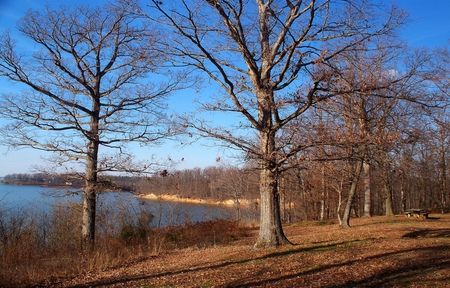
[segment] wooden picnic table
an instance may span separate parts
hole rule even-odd
[[[405,213],[407,218],[412,218],[423,219],[428,219],[428,213],[424,212],[425,210],[423,209],[414,208],[407,210]]]

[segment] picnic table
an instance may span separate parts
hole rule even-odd
[[[410,209],[405,212],[406,217],[409,218],[413,218],[420,219],[425,220],[423,219],[428,219],[428,213],[424,212],[424,209],[420,209],[414,208],[415,209]]]

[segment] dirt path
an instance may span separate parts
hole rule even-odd
[[[54,283],[49,287],[383,287],[450,287],[450,215],[435,215],[435,219],[420,221],[399,216],[394,218],[376,217],[368,219],[352,219],[353,229],[340,229],[337,224],[326,225],[316,222],[302,223],[285,227],[286,234],[296,245],[268,251],[255,251],[250,248],[257,232],[251,237],[239,240],[228,246],[202,249],[192,248],[170,252],[121,267],[88,273],[75,278]]]

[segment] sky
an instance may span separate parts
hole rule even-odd
[[[450,8],[450,0],[436,0],[432,1],[416,0],[392,0],[408,12],[413,21],[401,30],[401,36],[412,46],[418,47],[422,46],[430,48],[447,45],[450,38],[450,19],[448,15]],[[185,147],[181,147],[177,142],[167,142],[164,146],[157,148],[152,147],[146,148],[140,148],[136,151],[137,157],[148,158],[155,154],[162,159],[170,158],[176,162],[181,162],[175,167],[179,169],[192,168],[198,167],[203,168],[209,166],[218,165],[216,160],[219,156],[226,164],[228,154],[218,147],[205,147],[202,142]],[[33,173],[32,166],[42,164],[42,157],[51,156],[37,150],[27,149],[9,151],[7,147],[0,145],[0,176],[15,173]],[[0,31],[7,29],[13,30],[16,23],[25,13],[29,9],[39,10],[45,5],[46,1],[26,0],[0,0]],[[185,104],[190,106],[190,101],[195,98],[191,91],[182,91],[172,96],[173,105]],[[46,2],[52,6],[69,5],[74,1],[64,0],[50,0]],[[11,84],[0,78],[0,94],[11,90]],[[77,4],[93,3],[87,0],[78,0]],[[95,3],[101,3],[103,0],[96,0]],[[388,4],[391,0],[385,0]]]

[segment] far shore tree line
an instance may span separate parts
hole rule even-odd
[[[19,85],[21,92],[4,92],[0,99],[0,116],[7,121],[0,131],[0,142],[12,149],[31,148],[52,153],[47,165],[35,168],[48,175],[70,175],[83,182],[82,239],[84,249],[91,252],[95,247],[96,194],[122,185],[121,180],[137,192],[220,199],[232,197],[238,204],[240,199],[256,198],[260,209],[259,234],[253,248],[262,249],[291,244],[284,234],[281,223],[306,219],[339,219],[341,227],[350,227],[350,216],[393,215],[409,208],[423,208],[442,213],[449,211],[450,194],[447,186],[450,131],[446,108],[448,104],[450,60],[448,47],[437,47],[433,51],[409,47],[399,36],[399,29],[410,21],[406,12],[392,3],[375,3],[363,0],[255,1],[215,0],[147,1],[117,0],[100,7],[76,6],[47,7],[40,12],[30,10],[18,23],[18,31],[36,46],[25,51],[6,30],[0,39],[0,75]],[[161,145],[170,138],[186,143],[200,139],[211,139],[225,148],[235,149],[240,165],[175,171],[157,159],[137,160],[128,145],[132,141],[148,147]],[[170,95],[193,88],[200,94],[199,99],[190,99],[187,92],[181,101],[198,104],[199,112],[170,111],[167,105]],[[218,113],[233,123],[215,123],[202,118],[202,112]],[[124,173],[131,178],[117,178],[118,173]]]

